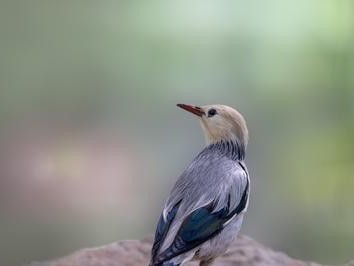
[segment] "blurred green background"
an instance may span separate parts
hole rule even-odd
[[[295,257],[327,263],[342,263],[354,258],[354,2],[350,0],[183,1],[0,1],[0,265],[13,265],[60,256],[79,248],[105,244],[120,239],[139,238],[154,231],[157,218],[170,188],[177,177],[204,145],[203,135],[196,119],[176,108],[175,103],[211,104],[221,103],[233,106],[242,112],[248,121],[250,139],[247,160],[252,180],[251,202],[242,232],[265,244]]]

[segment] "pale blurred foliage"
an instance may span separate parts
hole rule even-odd
[[[0,263],[9,265],[59,256],[79,248],[107,243],[120,239],[138,238],[152,232],[165,198],[178,175],[204,145],[202,133],[195,118],[174,107],[177,102],[201,104],[222,103],[236,107],[244,114],[248,122],[251,136],[247,159],[252,178],[252,197],[243,232],[263,243],[296,257],[330,263],[345,262],[353,257],[354,231],[354,2],[349,0],[206,1],[8,1],[0,3],[0,214]]]

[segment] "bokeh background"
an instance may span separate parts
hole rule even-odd
[[[200,104],[223,103],[238,108],[247,119],[250,132],[250,141],[247,158],[252,180],[251,202],[242,232],[269,246],[295,257],[327,263],[341,263],[354,258],[354,2],[350,0],[323,0],[211,1],[207,0],[155,1],[9,1],[0,2],[0,265],[13,265],[60,256],[80,248],[105,244],[121,239],[140,238],[152,232],[165,198],[176,178],[205,144],[197,119],[175,107],[178,102]]]

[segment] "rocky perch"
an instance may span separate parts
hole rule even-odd
[[[104,246],[79,250],[68,256],[50,261],[42,262],[30,262],[27,266],[134,266],[147,265],[150,257],[150,251],[152,243],[152,237],[148,237],[141,240],[126,240],[113,243]],[[272,250],[245,236],[240,236],[231,247],[226,254],[216,260],[214,264],[216,266],[285,266],[315,266],[319,264],[312,262],[303,261],[291,258],[283,253]],[[195,261],[185,265],[188,266],[194,266],[198,265]],[[349,266],[354,266],[354,261],[346,265]]]

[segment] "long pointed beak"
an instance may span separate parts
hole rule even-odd
[[[205,115],[205,113],[201,107],[192,105],[184,104],[177,104],[177,106],[183,109],[196,115],[200,117],[203,115]]]

